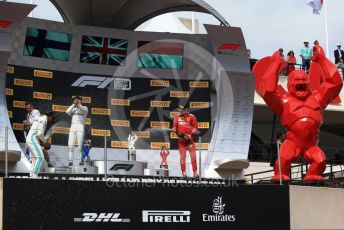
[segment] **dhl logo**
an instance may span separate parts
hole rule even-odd
[[[150,80],[150,86],[155,87],[168,87],[170,86],[170,82],[167,80]]]
[[[181,113],[179,112],[170,112],[170,118],[173,118],[179,114]]]
[[[51,93],[39,92],[34,91],[33,94],[33,98],[38,99],[48,100],[52,100],[52,95]]]
[[[189,92],[185,91],[170,91],[170,97],[183,98],[189,98]]]
[[[86,125],[91,125],[91,118],[85,118],[84,123]]]
[[[86,104],[90,104],[91,102],[91,97],[84,96],[80,96],[81,98],[82,103]],[[73,96],[72,97],[72,98],[76,96],[75,95]]]
[[[14,67],[10,66],[7,66],[7,68],[6,73],[13,74],[14,72]]]
[[[128,142],[122,141],[111,141],[111,147],[114,148],[128,148]]]
[[[208,129],[209,127],[209,122],[198,122],[198,128],[201,129]]]
[[[209,108],[209,102],[190,102],[190,108]]]
[[[13,96],[13,89],[9,88],[5,88],[5,92],[6,96]]]
[[[117,127],[129,127],[130,125],[130,121],[128,120],[111,120],[111,125]]]
[[[150,138],[150,132],[146,131],[134,131],[134,134],[139,138]]]
[[[130,106],[130,100],[124,99],[113,99],[115,98],[111,99],[111,105],[115,105],[126,106]]]
[[[97,115],[111,115],[111,111],[110,109],[100,108],[92,108],[91,111],[92,114]]]
[[[208,150],[209,148],[209,143],[203,143],[201,144],[202,150]],[[199,149],[199,143],[195,143],[196,150],[197,149]]]
[[[14,78],[14,85],[28,87],[33,87],[33,82],[32,80],[28,80],[24,79]]]
[[[137,110],[131,110],[130,112],[130,116],[133,117],[148,117],[150,116],[150,112],[149,111]]]
[[[111,131],[109,130],[95,129],[91,129],[91,135],[94,136],[106,136],[104,135],[108,136],[111,136]]]
[[[153,107],[170,107],[170,101],[150,101],[150,106]]]
[[[66,112],[66,110],[67,110],[69,106],[64,105],[60,105],[54,104],[52,106],[52,111],[57,112]]]
[[[192,88],[209,88],[209,82],[207,81],[190,81],[189,83],[189,87]]]
[[[34,75],[35,77],[48,78],[53,78],[53,72],[49,71],[38,70],[34,70]]]
[[[13,130],[18,130],[22,131],[24,128],[24,124],[20,123],[14,123],[12,124]]]
[[[20,101],[14,100],[13,103],[13,107],[18,108],[25,108],[25,101]]]
[[[69,134],[70,128],[65,127],[61,127],[55,126],[53,128],[53,133],[60,134]]]
[[[170,147],[170,143],[168,142],[151,142],[150,145],[151,148],[154,149],[160,149],[164,146],[169,149]]]
[[[151,128],[168,128],[170,127],[170,123],[168,122],[152,121],[150,123]]]

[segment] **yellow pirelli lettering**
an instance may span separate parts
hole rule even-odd
[[[34,70],[34,75],[35,77],[48,78],[53,78],[53,72],[49,71],[39,70]]]

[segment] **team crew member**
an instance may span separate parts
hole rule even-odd
[[[193,140],[193,136],[198,134],[198,125],[195,116],[189,113],[186,107],[180,105],[178,109],[181,113],[174,117],[174,120],[172,132],[176,132],[178,139],[178,148],[180,152],[180,162],[182,174],[183,177],[186,177],[186,168],[185,164],[186,156],[186,148],[190,149],[189,150],[193,172],[193,177],[198,177],[197,168],[196,155],[196,151],[195,144]]]
[[[69,166],[73,165],[74,153],[74,149],[76,142],[77,144],[77,151],[80,155],[81,158],[81,148],[83,143],[84,135],[84,122],[86,117],[88,113],[88,109],[87,107],[82,105],[81,101],[81,97],[77,96],[76,96],[74,97],[73,98],[73,103],[66,111],[67,114],[72,117],[70,130],[69,135],[68,143],[69,159]]]
[[[26,140],[27,135],[29,132],[32,125],[34,121],[38,121],[38,120],[40,117],[40,112],[36,109],[34,107],[32,102],[30,101],[26,101],[25,104],[25,108],[27,112],[26,119],[22,122],[24,125],[24,136]],[[29,158],[30,153],[29,148],[27,145],[25,152],[26,156]]]
[[[35,177],[37,177],[37,175],[40,170],[40,169],[43,159],[44,154],[43,151],[50,149],[50,145],[45,138],[44,134],[48,123],[53,123],[54,121],[54,116],[52,112],[48,112],[47,114],[42,116],[36,121],[34,121],[28,134],[26,140],[26,144],[29,146],[31,154],[30,159],[31,163],[30,176]],[[40,142],[44,143],[43,144],[43,147],[41,147]]]

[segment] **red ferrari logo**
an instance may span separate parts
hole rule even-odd
[[[240,44],[226,43],[223,44],[218,48],[219,52],[225,52],[229,50],[234,51],[235,51],[240,48]]]
[[[0,20],[0,28],[5,28],[9,27],[12,23],[12,21]]]

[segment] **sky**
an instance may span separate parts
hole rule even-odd
[[[324,8],[320,15],[314,15],[311,8],[306,4],[307,0],[204,0],[214,8],[223,16],[224,16],[231,26],[241,27],[245,38],[247,47],[252,50],[252,57],[257,59],[270,55],[277,49],[283,47],[286,54],[290,50],[294,50],[295,54],[298,56],[303,45],[303,40],[309,40],[311,45],[315,40],[319,40],[320,44],[325,46],[325,23]],[[333,61],[333,51],[336,47],[337,42],[344,43],[344,27],[342,18],[344,6],[344,0],[327,0],[328,30],[330,57]],[[63,21],[58,12],[48,0],[34,0],[38,6],[33,13],[33,17],[59,21]],[[201,23],[218,24],[218,22],[214,17],[204,14],[196,13],[195,16]],[[190,17],[191,13],[176,13],[173,15]],[[9,1],[28,3],[33,0],[10,0]],[[167,26],[161,23],[161,29]],[[200,29],[204,32],[204,28]]]

